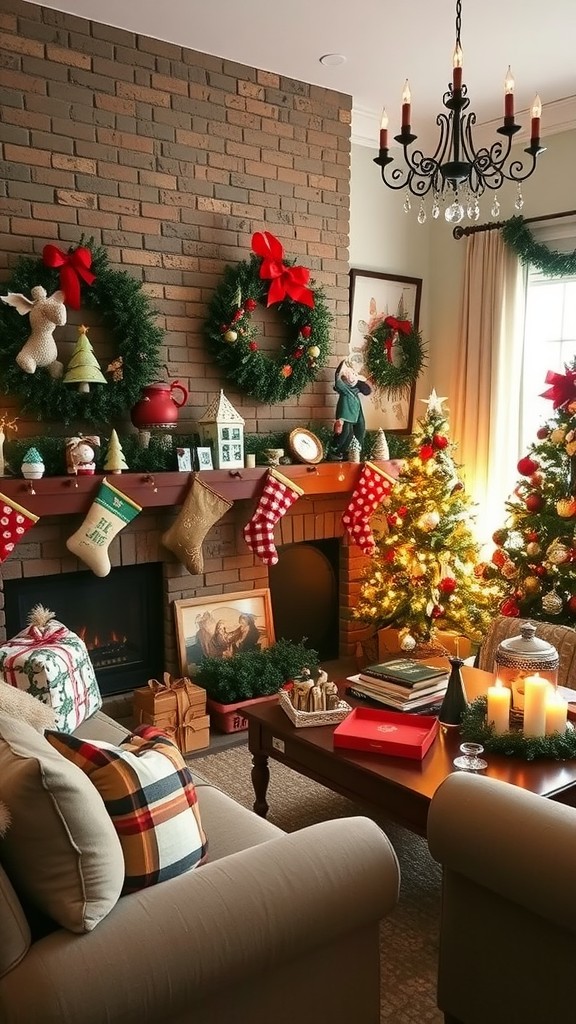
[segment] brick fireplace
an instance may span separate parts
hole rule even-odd
[[[204,543],[204,575],[193,576],[162,546],[161,537],[174,518],[190,479],[189,474],[165,473],[154,479],[137,474],[123,474],[121,487],[144,507],[142,513],[120,533],[109,548],[112,567],[152,564],[159,566],[158,583],[161,590],[157,628],[158,644],[163,651],[163,668],[172,673],[179,673],[172,601],[270,586],[268,568],[256,559],[243,540],[242,529],[253,511],[255,495],[260,491],[265,469],[243,470],[239,479],[221,470],[206,474],[213,488],[235,498],[232,508],[209,533]],[[359,579],[365,560],[356,547],[349,544],[342,527],[341,517],[360,467],[350,463],[339,466],[327,464],[312,468],[301,466],[284,467],[306,491],[276,527],[275,537],[280,556],[290,545],[338,538],[338,657],[351,656],[367,631],[349,617],[358,592]],[[35,483],[35,495],[30,494],[26,480],[2,480],[3,490],[41,516],[39,520],[0,568],[0,643],[6,639],[5,584],[20,579],[37,582],[28,592],[30,605],[45,602],[44,578],[58,574],[85,573],[86,567],[67,551],[66,539],[74,532],[97,489],[97,478],[79,478],[76,490],[67,478],[46,478]],[[305,583],[294,580],[294,602]],[[148,675],[123,689],[147,683]]]

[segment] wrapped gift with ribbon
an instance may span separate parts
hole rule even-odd
[[[174,679],[165,671],[162,682],[151,678],[146,686],[134,690],[133,699],[134,718],[137,724],[148,724],[156,726],[172,738],[183,754],[204,748],[209,745],[209,717],[206,713],[206,691],[185,677]]]
[[[7,683],[20,689],[41,700],[54,709],[57,730],[71,734],[84,720],[101,708],[102,700],[92,663],[83,640],[55,618],[54,613],[38,604],[29,614],[27,627],[0,647],[0,677]]]

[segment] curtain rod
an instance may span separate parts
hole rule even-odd
[[[509,219],[500,223],[494,222],[478,225],[472,225],[464,227],[458,226],[454,227],[453,232],[453,237],[458,240],[465,236],[480,232],[488,231],[502,228],[505,224],[509,223]],[[576,210],[572,210],[563,212],[524,219],[525,224],[548,221],[565,217],[576,216]]]

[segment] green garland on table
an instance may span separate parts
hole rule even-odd
[[[100,314],[114,341],[114,359],[122,358],[120,373],[110,375],[106,384],[93,384],[87,394],[82,393],[72,384],[65,384],[63,378],[53,379],[46,370],[40,369],[31,374],[23,372],[14,360],[30,334],[29,318],[20,314],[12,307],[0,302],[0,387],[4,393],[20,398],[22,413],[33,412],[38,420],[57,420],[65,424],[78,420],[94,424],[106,424],[115,418],[123,415],[139,400],[143,388],[157,378],[160,370],[159,351],[165,334],[154,322],[155,313],[148,297],[142,290],[142,284],[125,271],[114,270],[109,265],[106,251],[95,244],[93,239],[86,241],[82,238],[78,244],[90,250],[95,281],[92,285],[81,284],[82,305]],[[8,291],[29,295],[33,286],[44,286],[49,296],[60,287],[58,270],[47,267],[40,258],[21,257],[16,264],[11,279],[2,286]]]
[[[507,246],[513,250],[522,264],[533,266],[547,276],[563,276],[576,274],[576,250],[569,252],[562,252],[550,249],[544,244],[537,242],[521,216],[515,216],[502,225],[501,230],[503,239]]]
[[[544,758],[559,760],[576,758],[576,731],[569,725],[564,735],[557,733],[542,737],[527,737],[519,730],[511,730],[503,734],[495,734],[493,725],[488,725],[486,716],[487,710],[487,697],[480,696],[470,703],[464,713],[461,724],[461,735],[464,740],[481,743],[487,752],[522,758],[528,761]]]
[[[326,362],[330,352],[329,333],[332,317],[325,303],[322,288],[311,286],[315,304],[311,307],[287,297],[273,306],[289,333],[289,338],[275,355],[262,353],[258,343],[258,331],[250,316],[258,305],[266,305],[270,282],[260,277],[261,258],[253,254],[249,260],[225,268],[223,278],[209,304],[208,317],[205,328],[208,347],[230,381],[239,389],[262,404],[276,404],[298,395],[315,380],[318,371]]]
[[[398,332],[397,344],[401,347],[402,359],[399,365],[395,365],[389,354],[390,343],[396,333],[396,329],[383,321],[365,339],[366,343],[363,359],[368,378],[379,390],[386,390],[391,400],[406,397],[417,380],[425,364],[426,358],[425,351],[420,332],[411,324],[408,333]]]

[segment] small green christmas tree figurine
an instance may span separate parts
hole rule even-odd
[[[106,384],[107,382],[101,371],[87,336],[87,327],[81,325],[78,329],[79,335],[64,377],[64,383],[77,383],[79,392],[84,393],[89,392],[91,383],[101,383]]]
[[[480,643],[492,615],[496,612],[499,590],[476,576],[480,550],[472,535],[473,503],[465,491],[452,456],[453,446],[449,440],[447,419],[442,409],[443,400],[433,390],[427,402],[427,413],[419,422],[413,437],[413,447],[392,490],[381,531],[374,522],[376,552],[365,572],[354,616],[379,628],[390,625],[399,628],[402,648],[407,651],[432,640],[439,629],[454,631]]]
[[[529,454],[520,459],[517,467],[521,477],[514,490],[514,496],[506,504],[508,516],[503,527],[495,531],[493,538],[496,548],[487,574],[497,577],[503,586],[505,595],[499,611],[506,616],[527,618],[576,626],[576,358],[570,366],[565,366],[565,375],[549,371],[544,381],[551,386],[541,396],[552,400],[554,413],[537,432],[537,439],[529,448]]]
[[[104,470],[118,475],[123,470],[127,470],[128,468],[116,430],[114,428],[111,433],[104,464]]]

